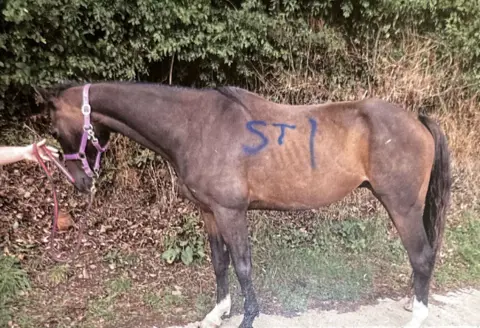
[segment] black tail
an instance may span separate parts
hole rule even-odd
[[[435,144],[435,152],[434,163],[432,168],[430,180],[426,197],[423,219],[424,227],[426,231],[429,242],[434,251],[434,255],[441,248],[446,219],[446,214],[450,201],[451,179],[450,156],[447,141],[445,136],[438,125],[431,119],[425,116],[420,115],[419,119],[427,128],[433,136]]]

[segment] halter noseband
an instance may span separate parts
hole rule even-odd
[[[91,108],[89,104],[88,94],[89,90],[91,84],[86,84],[83,89],[83,97],[81,110],[84,118],[83,133],[78,153],[69,154],[65,154],[64,157],[65,160],[80,160],[82,163],[82,167],[87,176],[93,178],[94,174],[98,176],[100,165],[101,154],[106,151],[108,145],[108,141],[104,148],[100,146],[98,139],[95,135],[93,127],[90,120]],[[87,160],[85,152],[88,140],[93,144],[97,151],[96,158],[93,170],[91,169]]]

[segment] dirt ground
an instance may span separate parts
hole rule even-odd
[[[372,327],[376,326],[387,327],[400,327],[410,321],[411,313],[403,309],[407,299],[397,301],[390,299],[379,299],[377,305],[362,306],[356,311],[343,313],[339,313],[335,310],[327,311],[310,310],[298,316],[290,318],[274,315],[267,315],[261,314],[254,323],[254,328],[302,328],[325,327]],[[472,289],[465,289],[454,292],[450,292],[443,295],[435,294],[431,296],[429,317],[424,323],[423,327],[446,327],[451,326],[460,327],[480,327],[480,290]],[[221,328],[237,328],[241,320],[241,316],[234,316],[224,321]],[[192,323],[185,326],[173,326],[168,328],[194,328],[199,323]]]

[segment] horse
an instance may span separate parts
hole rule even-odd
[[[246,213],[250,210],[306,210],[318,208],[340,200],[357,188],[368,188],[387,211],[407,252],[412,269],[414,291],[411,320],[406,323],[406,327],[419,327],[428,318],[428,294],[437,254],[441,246],[450,199],[451,179],[450,156],[446,137],[437,123],[426,115],[416,114],[390,102],[375,98],[306,105],[290,105],[273,102],[253,92],[237,87],[198,88],[179,87],[150,83],[110,81],[87,84],[61,84],[40,91],[41,99],[51,116],[52,135],[59,143],[65,156],[65,166],[74,179],[73,184],[80,192],[88,193],[100,171],[101,155],[105,151],[111,133],[122,134],[165,158],[175,168],[180,192],[198,207],[208,236],[216,282],[216,305],[200,322],[200,328],[219,327],[226,316],[230,315],[231,301],[227,271],[231,261],[244,298],[244,312],[240,328],[251,328],[260,311],[252,278],[252,262]]]

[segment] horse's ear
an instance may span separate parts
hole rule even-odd
[[[34,91],[34,97],[35,103],[40,113],[42,113],[48,115],[50,109],[55,109],[55,107],[53,104],[53,100],[54,96],[52,92],[45,88],[35,86],[33,87]]]
[[[35,97],[35,101],[37,105],[46,104],[47,104],[51,96],[50,92],[46,89],[45,88],[37,87],[34,86],[33,89],[34,89]]]

